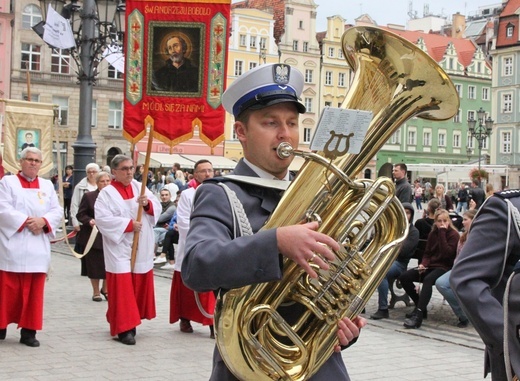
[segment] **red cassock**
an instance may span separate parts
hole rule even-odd
[[[176,322],[181,318],[187,319],[205,325],[213,325],[213,319],[203,315],[197,304],[194,291],[186,287],[182,280],[181,273],[177,271],[174,271],[170,296],[170,323],[172,324]],[[215,297],[213,292],[206,292],[202,293],[197,293],[201,306],[208,315],[213,315],[215,304]]]

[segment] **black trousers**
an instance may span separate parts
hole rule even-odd
[[[163,241],[163,250],[167,255],[168,260],[174,261],[174,255],[175,253],[173,243],[178,244],[179,237],[179,233],[177,230],[173,229],[172,230],[168,230]]]
[[[432,295],[432,290],[436,280],[446,272],[446,270],[439,268],[426,269],[422,274],[416,269],[411,269],[401,274],[399,278],[402,286],[405,291],[415,303],[417,307],[423,311],[426,311],[428,305]],[[422,282],[422,286],[420,294],[417,293],[414,282]]]

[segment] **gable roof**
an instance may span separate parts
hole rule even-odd
[[[427,49],[427,53],[437,62],[442,61],[447,48],[450,43],[452,43],[456,50],[460,64],[466,67],[470,65],[477,47],[471,40],[459,38],[455,38],[431,33],[427,33],[416,31],[411,31],[382,27],[398,35],[415,44],[422,38]]]
[[[520,0],[509,0],[500,15],[496,43],[497,48],[501,47],[505,47],[515,45],[519,45],[519,17],[518,13],[520,10]],[[511,25],[513,26],[514,30],[513,36],[507,37],[506,29]]]

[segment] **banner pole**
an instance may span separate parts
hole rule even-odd
[[[146,155],[144,165],[141,190],[140,195],[141,197],[145,194],[148,177],[147,175],[148,173],[153,140],[154,120],[149,114],[145,119],[144,124],[148,131],[148,141]],[[139,231],[134,232],[132,248],[131,257],[131,272],[133,272],[135,264],[139,239]],[[142,218],[143,206],[139,203],[137,216],[136,221],[140,222]]]

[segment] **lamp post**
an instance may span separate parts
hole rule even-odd
[[[492,127],[494,122],[489,116],[485,120],[486,112],[481,106],[477,113],[477,121],[471,117],[468,121],[468,126],[471,137],[476,139],[478,143],[479,156],[478,161],[478,170],[480,176],[481,166],[481,154],[483,143],[492,133]],[[476,124],[478,120],[478,125]]]
[[[120,47],[122,52],[124,29],[124,19],[126,7],[125,0],[39,0],[45,21],[48,5],[52,6],[54,10],[70,22],[76,44],[76,46],[70,49],[70,53],[76,64],[77,68],[76,73],[80,87],[79,102],[79,119],[77,140],[72,145],[74,152],[74,169],[76,182],[85,177],[85,168],[87,164],[96,161],[96,145],[93,141],[91,131],[93,96],[93,90],[98,72],[97,68],[103,58],[103,54],[108,47]]]

